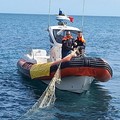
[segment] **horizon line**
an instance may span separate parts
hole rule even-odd
[[[46,13],[22,13],[10,12],[12,13],[6,12],[0,12],[0,14],[13,14],[26,15],[50,15]],[[112,16],[108,15],[84,15],[84,16],[88,17],[86,16],[97,17],[120,17],[120,16],[116,15],[110,15]],[[76,14],[72,15],[67,15],[70,16],[83,16],[83,15],[79,15]],[[50,14],[51,15],[58,15],[56,14],[52,14],[54,13]]]

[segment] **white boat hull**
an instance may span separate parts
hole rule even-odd
[[[81,93],[88,90],[94,78],[93,77],[83,76],[70,76],[72,77],[68,77],[62,78],[62,79],[60,83],[61,84],[56,83],[56,87],[61,90],[70,91],[70,92]],[[48,80],[43,80],[44,83],[49,84],[50,81]]]

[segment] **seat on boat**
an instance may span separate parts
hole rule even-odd
[[[24,57],[28,62],[37,63],[47,63],[48,59],[50,59],[50,56],[47,56],[47,54],[46,50],[40,49],[32,49],[32,50],[30,54],[26,54]]]

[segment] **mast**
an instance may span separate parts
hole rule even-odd
[[[50,25],[50,18],[51,6],[51,0],[49,0],[49,10],[48,14],[49,12],[48,17],[48,29]]]
[[[83,4],[82,13],[82,21],[81,25],[82,23],[82,28],[81,29],[83,33],[84,23],[84,14],[85,4],[85,0],[83,0]]]

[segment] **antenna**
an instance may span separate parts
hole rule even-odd
[[[85,0],[83,0],[83,4],[82,17],[82,29],[81,29],[83,33],[84,21],[84,14],[85,4]]]
[[[50,12],[51,8],[51,0],[49,0],[49,9],[48,22],[48,28],[50,25],[50,14],[51,10]]]

